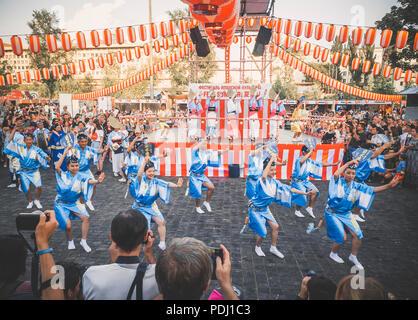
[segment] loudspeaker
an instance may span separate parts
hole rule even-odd
[[[210,50],[208,42],[206,39],[201,39],[200,41],[195,44],[196,48],[197,55],[200,57],[206,57],[210,52]]]
[[[190,30],[190,36],[193,43],[194,44],[196,45],[199,41],[202,41],[202,37],[198,26],[195,27],[191,29]]]
[[[240,176],[240,169],[239,164],[231,164],[227,167],[229,167],[229,178],[239,178]]]
[[[261,56],[264,54],[265,46],[269,43],[271,38],[272,30],[267,28],[263,26],[261,26],[259,32],[257,36],[257,40],[254,47],[253,52],[253,56]]]
[[[407,120],[418,120],[418,94],[408,94],[407,97],[407,101],[404,119]]]
[[[272,33],[272,29],[269,29],[263,26],[261,26],[259,32],[257,36],[257,42],[264,43],[262,44],[267,45],[270,41]]]
[[[253,51],[253,56],[262,56],[264,54],[265,48],[265,44],[261,43],[257,41],[256,41]]]

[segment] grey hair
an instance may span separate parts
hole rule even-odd
[[[201,241],[194,238],[185,237],[183,238],[175,238],[169,243],[166,249],[159,256],[156,265],[156,279],[159,289],[165,300],[196,300],[200,299],[206,289],[212,274],[212,263],[209,248]]]

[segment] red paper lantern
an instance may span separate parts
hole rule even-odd
[[[64,76],[68,76],[69,72],[68,70],[68,66],[66,65],[61,65],[61,71],[63,75]]]
[[[12,75],[11,74],[7,74],[6,77],[6,78],[8,85],[12,85],[14,84],[14,80]]]
[[[136,32],[134,27],[130,26],[129,28],[128,26],[128,38],[131,43],[137,42],[136,41]],[[140,30],[142,26],[143,27],[141,24],[140,28]],[[143,41],[145,40],[140,39]]]
[[[154,49],[154,50],[156,53],[160,53],[161,48],[160,43],[158,40],[155,40],[153,45]]]
[[[332,64],[338,64],[341,54],[338,52],[334,52],[333,56],[332,57]]]
[[[90,70],[93,70],[91,71],[95,70],[95,62],[93,58],[90,58],[88,59],[88,63]]]
[[[106,61],[109,66],[113,65],[113,55],[111,53],[107,53],[109,54],[106,54]]]
[[[311,22],[309,22],[305,23],[305,25],[304,34],[305,38],[309,38],[312,37],[313,31],[313,26]]]
[[[145,44],[143,48],[144,54],[147,56],[149,56],[150,53],[150,49],[148,44]]]
[[[50,74],[48,68],[43,68],[42,71],[42,76],[44,80],[49,80],[50,78]]]
[[[76,75],[76,64],[73,62],[69,64],[69,67],[70,73],[74,75],[75,73]]]
[[[302,33],[303,25],[304,24],[300,21],[297,21],[295,24],[294,30],[294,34],[296,37],[300,37]]]
[[[17,72],[16,75],[16,79],[18,84],[22,84],[23,82],[23,77],[21,73],[22,72]]]
[[[376,35],[376,29],[374,28],[369,28],[366,33],[365,36],[365,44],[370,46],[374,44]]]
[[[41,77],[41,75],[40,70],[36,69],[34,70],[33,71],[33,76],[34,80],[39,81],[40,81]]]
[[[79,69],[81,73],[84,73],[86,70],[85,64],[84,60],[80,60],[79,63]]]
[[[117,62],[119,63],[123,63],[123,56],[121,51],[118,51],[116,54]]]
[[[324,24],[320,23],[315,26],[315,39],[317,40],[321,40],[323,35],[323,25]]]
[[[352,35],[352,41],[353,45],[357,46],[361,44],[362,38],[362,32],[363,32],[362,28],[357,28],[353,30]]]
[[[77,42],[79,49],[86,49],[86,39],[84,33],[82,31],[78,31],[80,32],[77,32],[76,36],[77,40]]]
[[[176,48],[177,47],[179,46],[179,39],[177,34],[172,37],[173,44]]]
[[[418,33],[416,33],[414,41],[413,49],[416,51],[418,51]]]
[[[150,26],[151,31],[151,35],[152,39],[156,39],[158,37],[158,33],[157,26],[153,23],[151,23]]]
[[[406,83],[411,81],[412,79],[412,70],[407,70],[405,73],[405,77],[404,79]]]
[[[315,46],[313,54],[314,59],[318,59],[320,56],[321,52],[321,48],[319,46]]]
[[[0,86],[5,86],[6,85],[4,76],[0,75]]]
[[[57,52],[58,49],[57,42],[56,38],[54,34],[47,34],[46,36],[46,40],[49,52],[53,53]]]
[[[187,44],[188,40],[188,33],[183,33],[181,36],[183,44]]]
[[[183,33],[187,32],[187,28],[186,21],[183,19],[182,18],[179,22],[179,28],[181,33]]]
[[[335,41],[334,40],[336,31],[336,27],[333,25],[329,25],[327,28],[326,36],[326,40],[329,42]]]
[[[138,47],[135,47],[134,50],[134,52],[136,59],[140,59],[142,55],[141,56],[141,51],[140,49],[142,48]]]
[[[29,37],[29,47],[31,51],[31,52],[35,53],[39,53],[40,51],[40,41],[38,36],[36,35],[32,35],[30,36]]]
[[[373,67],[373,74],[374,76],[378,76],[380,74],[381,68],[381,64],[376,62]]]
[[[286,35],[290,35],[292,26],[292,20],[288,19],[285,21],[284,28],[284,32]]]
[[[394,80],[398,81],[401,78],[403,70],[402,69],[397,67],[396,69],[395,67],[394,74]]]
[[[371,66],[371,62],[368,60],[366,60],[363,65],[362,72],[364,73],[368,73],[370,70]]]
[[[104,68],[105,64],[105,61],[103,56],[99,56],[97,59],[98,64],[100,68]]]
[[[70,51],[71,51],[72,47],[71,38],[69,34],[67,33],[62,33],[61,36],[61,41],[63,50],[67,52]]]
[[[162,37],[166,37],[168,33],[167,30],[167,26],[165,22],[160,22],[160,33]],[[197,24],[196,25],[197,27]]]
[[[251,27],[251,28],[255,26],[255,19],[253,18],[249,18],[247,22],[249,27]]]
[[[407,43],[408,37],[408,32],[404,30],[402,30],[398,32],[395,44],[395,47],[398,49],[403,49]]]
[[[306,42],[304,46],[304,55],[307,56],[310,54],[311,48],[311,44],[307,42]]]
[[[390,67],[392,66],[387,65],[384,67],[383,76],[384,78],[388,78],[390,76],[392,68]]]
[[[283,24],[283,20],[280,18],[278,19],[277,19],[276,23],[276,27],[275,29],[277,34],[281,33],[282,31]]]
[[[122,45],[124,42],[124,33],[123,29],[119,28],[116,28],[116,42],[120,45]]]
[[[112,34],[110,30],[109,29],[105,29],[103,32],[104,36],[104,43],[108,46],[112,45]]]
[[[387,29],[383,31],[382,32],[380,44],[381,47],[384,48],[388,47],[390,44],[393,33],[392,31],[393,30]]]
[[[25,74],[25,80],[27,83],[31,83],[31,76],[29,71],[25,71],[24,76]]]
[[[58,66],[53,66],[52,69],[52,74],[54,78],[54,79],[58,79],[59,77],[59,70]]]
[[[286,36],[284,44],[284,46],[286,49],[290,48],[291,44],[291,38],[290,36]]]
[[[95,47],[99,47],[100,45],[100,40],[99,33],[95,30],[93,30],[90,32],[92,45]]]
[[[342,43],[343,43],[347,42],[348,38],[348,27],[346,26],[344,26],[340,28],[339,38],[339,42]]]
[[[330,53],[329,49],[327,49],[325,48],[322,52],[321,56],[321,60],[322,62],[326,62],[327,61],[329,56],[329,51]]]
[[[297,52],[300,50],[301,46],[301,40],[297,38],[296,40],[295,38],[294,47],[294,51]]]
[[[355,57],[352,61],[352,62],[351,66],[352,70],[357,70],[359,66],[360,62],[360,59],[357,57]]]
[[[170,36],[172,36],[176,34],[176,29],[175,22],[172,20],[170,20],[168,26],[169,32]],[[144,41],[143,39],[142,41]]]
[[[130,49],[126,49],[125,52],[125,56],[127,61],[131,61],[132,59],[132,53]]]
[[[348,65],[350,56],[346,54],[343,54],[342,59],[341,66],[343,67],[347,67]]]

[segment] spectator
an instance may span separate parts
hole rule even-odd
[[[77,263],[73,262],[61,261],[63,262],[57,262],[56,265],[63,267],[64,271],[64,279],[65,283],[64,288],[64,296],[65,300],[84,300],[83,296],[82,287],[82,280],[84,273],[87,269],[85,267]]]
[[[143,244],[145,244],[143,250],[146,260],[149,264],[146,268],[142,284],[142,294],[143,300],[150,300],[159,295],[158,287],[155,278],[155,260],[152,253],[152,247],[154,240],[152,236],[152,231],[147,231],[148,227],[147,220],[143,215],[132,209],[127,212],[119,213],[113,220],[111,226],[111,232],[110,236],[112,243],[109,249],[111,257],[111,264],[98,266],[93,266],[87,269],[83,277],[82,285],[83,289],[83,295],[86,300],[126,300],[131,287],[135,279],[139,262],[139,255]],[[134,299],[136,295],[136,288],[131,295]]]
[[[16,235],[0,235],[0,300],[31,300],[35,299],[32,293],[30,281],[26,281],[18,280],[25,274],[26,266],[27,250],[23,239]]]
[[[159,289],[164,300],[200,300],[203,295],[207,290],[209,286],[213,270],[212,261],[209,249],[202,241],[192,238],[174,238],[165,250],[159,256],[156,267],[156,277]],[[229,253],[225,247],[221,245],[223,252],[223,262],[218,256],[216,259],[216,275],[222,289],[224,300],[236,300],[238,299],[232,287],[230,277],[231,265]]]
[[[298,300],[334,300],[335,295],[337,286],[329,279],[325,277],[321,276],[314,275],[312,276],[307,276],[303,278],[300,291],[297,297]]]
[[[384,288],[379,282],[372,278],[368,277],[364,279],[364,288],[359,288],[353,289],[351,282],[354,275],[349,275],[341,279],[337,287],[335,298],[335,300],[383,300],[394,299],[393,295],[386,292]]]

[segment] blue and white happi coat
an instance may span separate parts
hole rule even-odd
[[[47,170],[47,156],[45,152],[41,149],[37,147],[32,145],[29,150],[25,144],[16,143],[12,141],[4,148],[4,153],[16,158],[20,164],[20,168],[17,172],[21,178],[21,183],[22,191],[27,195],[31,182],[36,187],[41,187],[42,185],[41,176],[39,170],[40,166]]]
[[[359,162],[359,164],[356,168],[356,179],[362,182],[366,180],[370,175],[372,171],[382,173],[386,172],[385,171],[385,164],[384,155],[380,155],[373,159],[369,159],[361,162]]]
[[[9,164],[9,172],[13,174],[18,172],[20,168],[20,164],[18,159],[15,157],[9,155],[10,159]],[[13,142],[19,144],[24,144],[24,137],[21,133],[17,132],[15,132],[14,136],[11,142]],[[6,138],[4,146],[5,147],[9,144],[8,139],[9,138]]]
[[[83,151],[78,143],[74,148],[70,151],[69,156],[74,155],[79,159],[79,169],[78,173],[84,177],[90,179],[95,179],[90,169],[90,165],[97,165],[99,156],[97,151],[91,147],[86,146]],[[87,198],[85,198],[86,202],[90,200],[92,196],[94,188],[94,185],[87,185]]]
[[[261,177],[263,173],[263,158],[261,155],[257,156],[253,156],[250,154],[248,158],[248,173],[246,179],[246,189],[245,194],[248,199],[250,199],[254,196],[256,188],[257,182]]]
[[[365,183],[360,183],[353,181],[347,184],[344,178],[337,178],[333,176],[330,181],[329,185],[328,200],[325,210],[325,216],[327,228],[327,232],[330,239],[335,242],[342,245],[344,238],[344,232],[349,229],[355,232],[359,239],[363,238],[363,235],[357,222],[351,212],[351,210],[355,207],[366,210],[369,210],[374,198],[374,187],[367,186]]]
[[[217,151],[207,150],[203,151],[195,147],[192,152],[192,164],[190,168],[189,182],[189,193],[193,198],[200,199],[202,191],[208,190],[203,185],[204,183],[208,183],[212,184],[208,177],[204,175],[207,166],[214,167],[219,167],[219,156]]]
[[[132,152],[128,153],[124,160],[124,162],[126,166],[122,168],[126,176],[128,181],[135,179],[137,175],[139,170],[143,164],[144,160],[145,162],[145,158],[143,155],[139,155],[137,151],[130,151]],[[155,156],[153,156],[149,159],[154,163],[155,167],[155,171],[157,175],[159,171],[159,159]]]
[[[268,220],[277,223],[276,219],[273,217],[268,207],[273,201],[280,205],[291,208],[292,202],[292,194],[290,191],[290,186],[283,184],[278,180],[267,177],[264,182],[262,178],[258,179],[254,195],[249,202],[248,210],[249,222],[248,226],[252,230],[259,236],[265,239],[267,233]]]
[[[320,194],[318,189],[309,181],[309,176],[318,179],[322,179],[322,171],[323,165],[321,162],[315,161],[309,158],[301,166],[301,160],[303,156],[296,158],[295,164],[292,175],[292,182],[291,186],[294,188],[304,192],[307,192],[311,190],[314,190],[318,192],[318,199]],[[304,207],[307,205],[307,196],[299,194],[292,194],[292,203],[299,206]]]
[[[88,189],[89,185],[88,182],[92,179],[79,172],[78,171],[74,177],[70,172],[61,171],[61,175],[56,172],[57,188],[57,195],[54,204],[54,210],[56,214],[56,218],[59,224],[59,228],[65,231],[68,219],[75,220],[80,220],[74,213],[89,217],[89,215],[83,203],[82,205],[79,199],[82,195],[83,199],[88,199]]]
[[[150,182],[147,178],[145,174],[143,174],[140,179],[137,177],[130,182],[129,189],[131,195],[135,200],[132,208],[139,211],[144,215],[148,222],[148,229],[151,229],[152,216],[159,218],[163,221],[166,221],[158,208],[156,201],[158,198],[165,203],[169,203],[170,193],[170,189],[168,186],[168,182],[155,178],[153,178]]]

